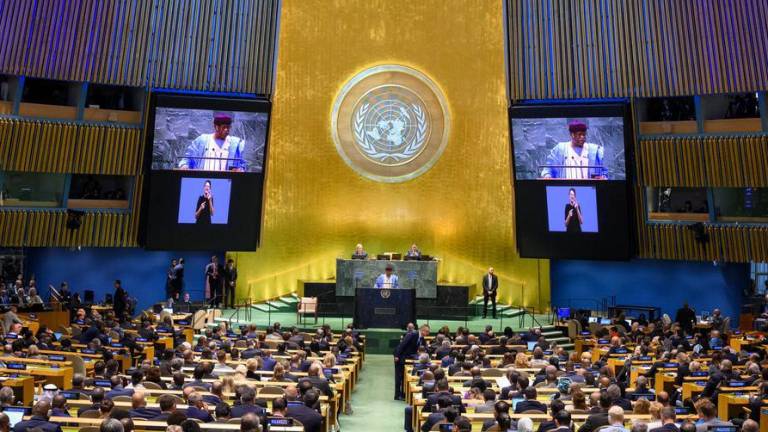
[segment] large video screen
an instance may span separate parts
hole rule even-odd
[[[269,101],[258,99],[210,97],[175,93],[157,93],[152,96],[150,105],[147,165],[150,171],[145,193],[147,199],[143,221],[144,242],[148,249],[227,250],[253,250],[257,247],[261,221],[261,212],[270,107]]]
[[[620,103],[604,104],[540,105],[518,105],[510,109],[510,119],[514,164],[517,245],[521,256],[535,258],[590,259],[628,259],[631,253],[631,236],[627,180],[628,158],[632,134],[628,105]]]

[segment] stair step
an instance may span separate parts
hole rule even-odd
[[[542,334],[545,338],[551,337],[555,337],[562,336],[562,332],[558,331],[543,331]]]
[[[564,337],[560,337],[562,338],[547,338],[546,340],[549,342],[555,342],[559,345],[563,344],[564,343],[569,343],[571,342],[570,338]]]
[[[292,306],[298,303],[299,301],[298,297],[287,296],[286,297],[282,297],[278,299],[281,302],[287,305]]]
[[[274,311],[274,309],[270,309],[269,306],[268,306],[264,304],[256,304],[251,306],[252,308],[262,312],[269,312],[270,310]]]
[[[505,317],[516,317],[524,313],[523,310],[510,308],[502,311],[501,310],[500,314]]]

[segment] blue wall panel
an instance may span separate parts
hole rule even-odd
[[[166,271],[172,258],[185,257],[185,290],[190,292],[193,300],[202,299],[204,284],[203,272],[205,266],[215,252],[184,252],[148,251],[138,248],[84,248],[80,252],[64,248],[33,248],[27,250],[27,275],[34,274],[45,298],[48,296],[47,284],[53,284],[57,289],[61,281],[68,281],[71,290],[82,294],[85,289],[94,290],[97,301],[102,301],[106,293],[113,293],[113,280],[120,279],[130,295],[138,298],[138,307],[144,309],[157,302],[165,300],[165,285]],[[219,252],[219,259],[223,259],[223,253]]]
[[[747,264],[719,264],[691,262],[647,260],[635,260],[627,262],[609,262],[553,260],[551,264],[551,297],[553,306],[595,309],[596,302],[616,295],[616,304],[644,305],[661,307],[663,313],[668,313],[673,319],[677,309],[686,301],[697,311],[711,311],[716,307],[721,309],[724,314],[732,317],[732,325],[736,327],[743,298],[743,291],[749,282],[749,268]]]

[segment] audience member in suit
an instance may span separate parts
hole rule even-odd
[[[503,430],[511,429],[513,430],[517,427],[517,423],[513,420],[509,418],[509,412],[510,406],[508,402],[502,400],[498,400],[494,405],[494,419],[488,420],[483,423],[482,430],[485,431],[491,428],[495,425],[502,426],[502,423],[506,423],[508,419],[510,424]],[[504,421],[499,422],[500,418],[504,418]]]
[[[41,400],[33,406],[30,419],[21,421],[16,424],[13,429],[14,432],[26,432],[32,429],[38,429],[44,432],[62,432],[60,425],[56,423],[49,422],[49,411],[51,406],[49,402],[45,400]]]
[[[610,384],[606,390],[606,392],[610,398],[612,406],[618,406],[625,410],[630,411],[633,409],[631,401],[624,398],[622,398],[621,389],[617,384]]]
[[[458,415],[458,412],[451,405],[451,399],[446,396],[441,396],[438,400],[438,404],[439,410],[431,413],[422,425],[421,430],[423,432],[427,432],[431,430],[433,426],[444,421],[448,423],[453,423]]]
[[[120,280],[115,280],[114,285],[115,290],[113,300],[113,307],[115,314],[116,319],[121,322],[124,320],[125,316],[128,306],[128,294],[126,290],[122,287]]]
[[[71,417],[68,411],[67,400],[62,394],[58,394],[53,397],[52,401],[51,416],[58,417]]]
[[[541,422],[536,432],[545,432],[553,430],[557,428],[556,417],[559,412],[565,409],[565,404],[561,400],[555,399],[550,404],[550,408],[552,420],[545,421]]]
[[[518,402],[515,408],[515,414],[517,414],[532,410],[536,410],[546,414],[548,408],[542,403],[536,400],[537,396],[537,390],[533,387],[527,387],[523,392],[525,400]]]
[[[496,402],[496,394],[494,390],[489,388],[484,391],[483,394],[484,403],[480,405],[476,405],[474,411],[477,413],[490,413],[494,411],[494,406]]]
[[[608,410],[611,406],[611,398],[604,392],[599,395],[599,411],[592,413],[592,410],[590,410],[591,413],[586,420],[578,430],[578,432],[592,432],[602,426],[605,426],[609,424],[608,415]]]
[[[91,400],[91,406],[84,406],[78,409],[77,413],[77,417],[81,417],[83,412],[90,411],[98,411],[105,394],[105,389],[98,387],[93,390],[92,391],[90,396]]]
[[[190,387],[197,387],[204,388],[208,391],[211,387],[210,384],[203,381],[203,377],[204,377],[206,373],[206,369],[203,364],[199,364],[195,366],[193,373],[193,381],[187,382],[189,383],[184,384],[183,388]]]
[[[204,422],[211,422],[214,420],[202,399],[202,394],[195,392],[189,394],[187,399],[189,407],[186,411],[187,418],[198,419]]]
[[[418,348],[422,346],[426,348],[426,342],[425,338],[429,335],[430,330],[428,325],[422,325],[418,332],[408,332],[405,334],[393,353],[395,366],[395,395],[394,399],[399,400],[404,400],[405,394],[403,389],[404,371],[406,359],[411,358],[418,352]]]
[[[248,413],[253,413],[261,417],[265,415],[266,411],[263,407],[255,404],[256,394],[254,388],[247,386],[243,386],[241,390],[240,404],[232,407],[231,412],[232,418],[239,418]]]
[[[451,400],[451,404],[458,406],[462,405],[462,400],[461,395],[453,394],[450,387],[447,379],[443,377],[443,378],[437,380],[435,384],[435,393],[428,396],[423,409],[423,412],[432,412],[437,409],[438,401],[441,397],[447,397]]]
[[[113,375],[110,379],[111,384],[112,388],[106,393],[105,398],[112,399],[118,396],[131,396],[134,391],[132,388],[124,388],[123,384],[122,379],[119,375]]]
[[[170,416],[176,412],[176,398],[169,394],[161,395],[158,401],[161,413],[156,416],[148,420],[157,421],[167,421]]]
[[[551,429],[550,432],[572,432],[571,427],[571,414],[567,410],[563,409],[557,413],[554,417],[555,428]]]
[[[331,398],[335,395],[327,379],[323,376],[321,376],[322,370],[322,365],[319,363],[313,363],[310,367],[307,372],[308,376],[299,380],[300,384],[303,381],[307,381],[311,383],[313,387],[317,388],[322,394]]]
[[[719,387],[722,383],[726,383],[731,380],[740,380],[740,377],[738,373],[733,371],[732,366],[732,362],[729,360],[721,360],[719,369],[716,369],[711,372],[709,378],[700,395],[700,397],[708,398],[715,401],[717,396],[716,394]]]
[[[679,432],[679,428],[675,425],[676,417],[676,413],[674,407],[665,407],[661,409],[660,414],[662,426],[651,430],[648,432]]]
[[[160,415],[161,411],[156,408],[148,408],[146,401],[145,393],[141,391],[136,391],[132,396],[132,408],[129,412],[130,417],[133,418],[152,419]]]
[[[313,389],[310,389],[305,393],[302,401],[297,400],[298,394],[296,386],[288,386],[285,390],[285,395],[288,405],[286,412],[286,416],[295,419],[303,424],[305,432],[320,432],[323,418],[316,408],[319,404],[320,393]]]

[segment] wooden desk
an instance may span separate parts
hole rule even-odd
[[[760,423],[759,421],[760,427],[760,432],[768,432],[768,407],[762,407],[760,410]]]
[[[67,390],[72,388],[72,383],[73,371],[72,367],[68,367],[54,368],[33,366],[28,368],[25,370],[19,370],[3,368],[0,368],[0,375],[8,375],[12,374],[29,375],[35,377],[40,377],[45,378],[46,384],[53,384],[62,390]]]
[[[749,405],[749,395],[740,395],[738,396],[732,393],[718,393],[718,416],[722,421],[727,421],[731,418],[739,416],[742,414],[741,407]]]
[[[701,377],[706,379],[703,381],[687,381],[683,382],[682,389],[682,394],[683,400],[689,399],[693,397],[699,393],[703,391],[704,387],[705,386],[699,383],[705,383],[707,377]]]
[[[34,393],[34,377],[22,375],[16,378],[8,378],[0,381],[0,385],[12,388],[17,401],[21,401],[24,406],[31,406],[33,401]]]

